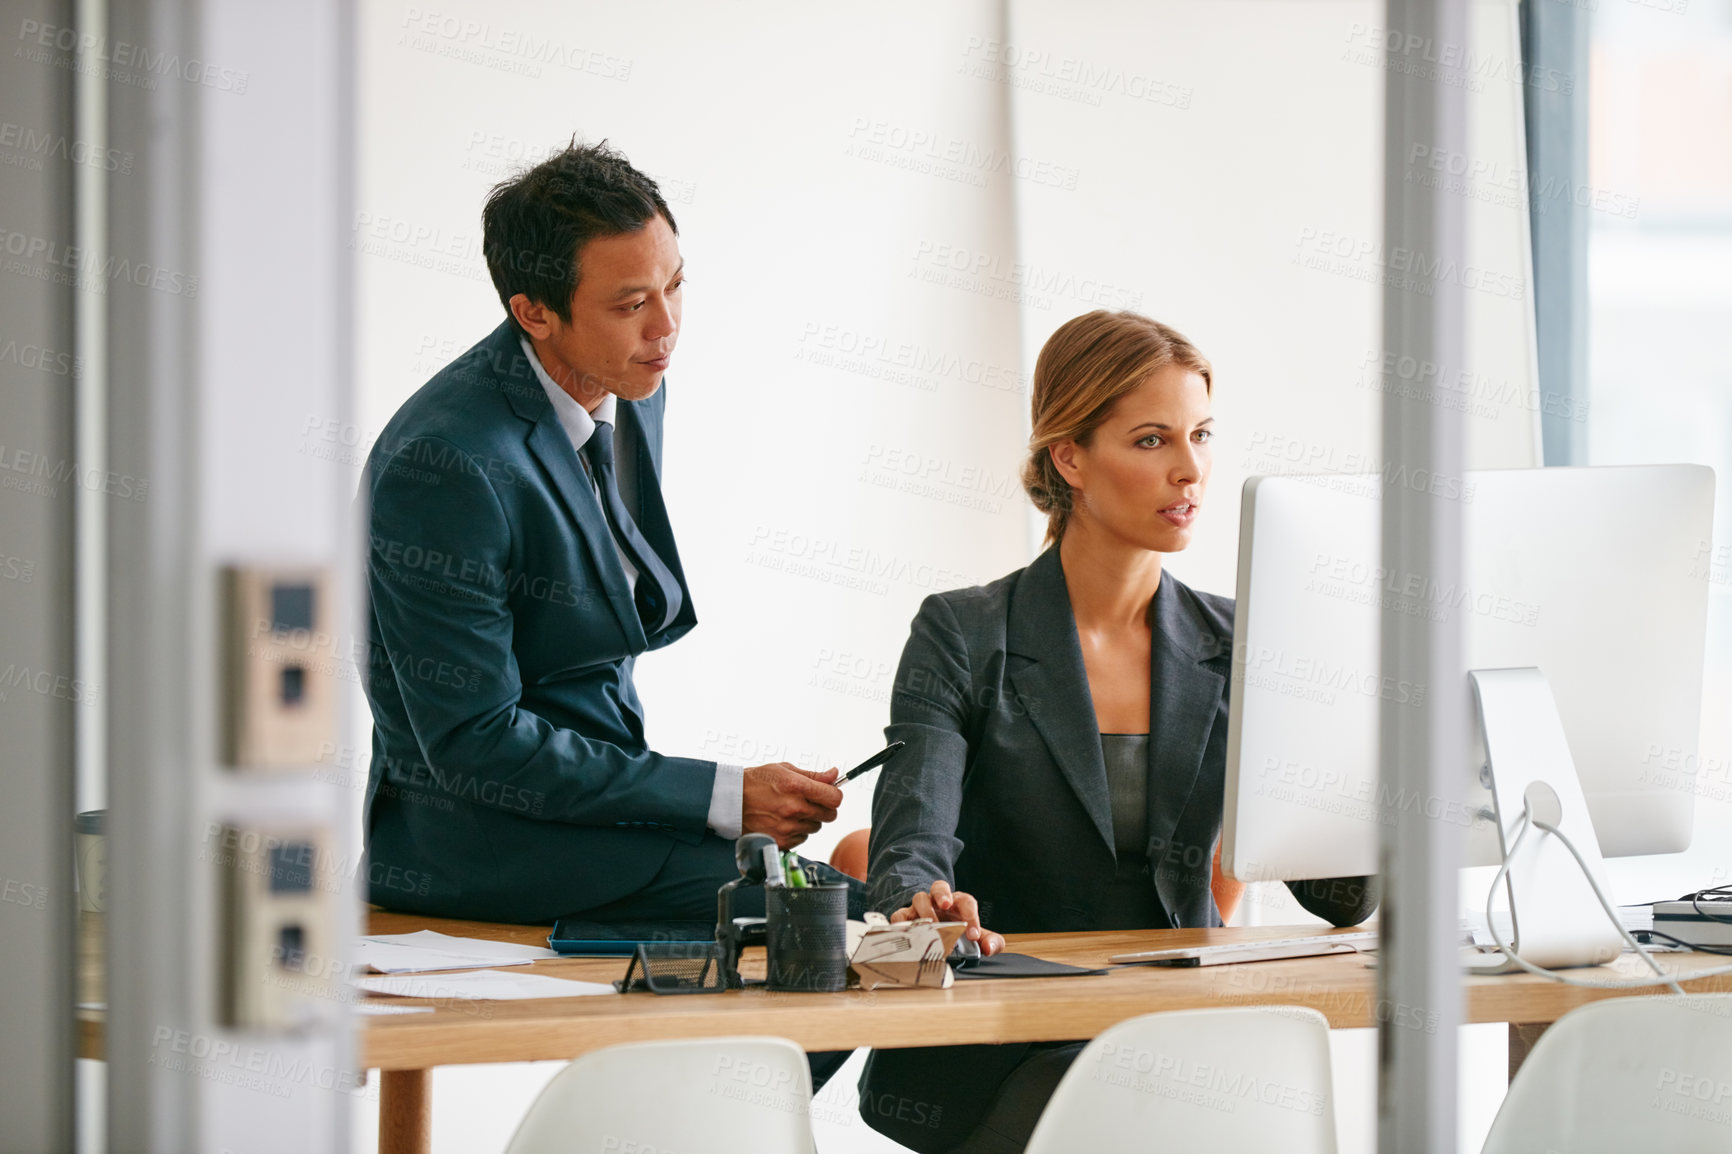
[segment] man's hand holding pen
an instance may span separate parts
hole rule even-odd
[[[744,770],[742,833],[765,833],[775,838],[780,849],[792,849],[836,816],[843,797],[840,786],[867,773],[890,760],[907,743],[896,740],[843,775],[836,767],[816,774],[784,762],[752,767]]]
[[[840,771],[835,768],[819,773],[805,771],[785,762],[750,767],[744,770],[742,788],[742,833],[765,833],[774,838],[781,849],[788,849],[798,845],[828,822],[836,818],[844,794],[834,783]]]

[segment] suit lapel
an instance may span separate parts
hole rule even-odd
[[[1013,596],[1007,629],[1007,650],[1021,658],[1007,672],[1046,747],[1108,848],[1114,844],[1107,774],[1075,622],[1056,546],[1047,550],[1028,567]]]
[[[1191,847],[1173,847],[1170,841],[1196,784],[1227,678],[1202,663],[1211,653],[1201,642],[1201,627],[1177,580],[1164,573],[1155,598],[1151,651],[1150,782],[1148,820],[1151,859],[1158,868],[1163,855],[1175,850],[1182,856]],[[1165,875],[1157,868],[1157,880]]]
[[[485,342],[501,388],[520,417],[532,424],[526,442],[530,451],[546,471],[572,519],[589,554],[607,600],[634,653],[647,648],[645,635],[597,495],[546,393],[524,355],[515,332],[507,321]]]

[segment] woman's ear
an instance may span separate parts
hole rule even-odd
[[[1074,439],[1065,439],[1049,446],[1048,451],[1056,469],[1073,491],[1080,492],[1084,491],[1083,473],[1078,462],[1083,450]]]

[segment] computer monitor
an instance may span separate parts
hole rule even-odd
[[[1386,573],[1379,560],[1381,475],[1265,476],[1246,481],[1241,524],[1222,857],[1225,872],[1243,880],[1297,880],[1376,873],[1384,800],[1418,808],[1467,832],[1464,865],[1497,864],[1500,844],[1480,772],[1484,752],[1471,692],[1462,718],[1475,753],[1463,767],[1460,799],[1383,797],[1378,772],[1378,714],[1385,699],[1419,707],[1429,688],[1384,677],[1379,670],[1379,624],[1385,613],[1421,613],[1464,623],[1464,683],[1470,670],[1536,666],[1549,682],[1603,856],[1684,851],[1692,835],[1694,783],[1675,769],[1696,751],[1702,688],[1714,478],[1701,465],[1531,469],[1467,473],[1456,493],[1464,515],[1464,580],[1451,585],[1426,574]]]

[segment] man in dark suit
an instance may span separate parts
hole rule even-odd
[[[390,420],[370,455],[362,495],[370,502],[368,695],[375,725],[365,809],[371,900],[398,910],[493,921],[544,922],[575,913],[596,921],[657,921],[713,918],[716,886],[736,875],[731,840],[744,832],[768,833],[787,849],[836,816],[835,770],[813,774],[784,763],[745,768],[651,751],[632,675],[636,655],[675,642],[697,622],[660,486],[666,371],[678,337],[684,272],[674,220],[654,183],[605,146],[569,148],[492,192],[484,213],[484,251],[507,321],[425,384]]]

